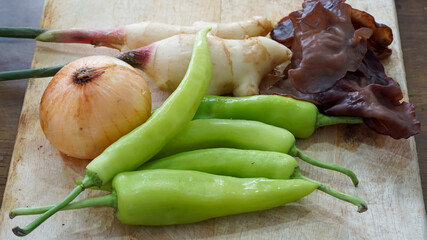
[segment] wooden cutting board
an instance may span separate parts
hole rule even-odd
[[[349,179],[341,174],[313,167],[300,162],[304,174],[350,194],[354,194],[366,200],[369,210],[359,215],[354,206],[338,200],[318,191],[299,201],[270,210],[213,219],[194,224],[160,227],[126,226],[116,220],[112,209],[98,208],[70,211],[58,213],[29,235],[29,239],[211,239],[396,239],[424,239],[426,230],[426,219],[414,139],[396,140],[376,134],[364,126],[334,126],[319,129],[310,139],[297,141],[297,146],[307,153],[319,159],[342,165],[354,170],[361,181],[357,188],[353,187]],[[45,138],[40,128],[38,114],[40,98],[51,78],[29,80],[21,116],[7,184],[0,215],[0,239],[15,239],[11,229],[15,226],[25,226],[33,220],[36,216],[26,216],[9,219],[8,212],[15,207],[36,206],[58,203],[74,186],[73,181],[84,176],[84,167],[89,162],[66,157],[53,148]],[[110,28],[147,20],[186,25],[198,20],[218,22],[226,22],[242,20],[258,15],[276,20],[301,7],[301,0],[264,1],[260,0],[244,1],[238,0],[186,1],[173,0],[118,1],[110,0],[76,1],[46,0],[40,27],[51,28]],[[384,62],[387,74],[398,81],[407,97],[404,68],[394,2],[390,0],[360,0],[348,1],[353,7],[367,11],[376,17],[377,21],[388,24],[394,31],[393,56]],[[98,54],[114,55],[118,51],[76,44],[37,43],[33,60],[33,67],[51,66],[65,63],[83,56]],[[148,78],[153,95],[153,106],[158,107],[169,94],[159,91]],[[97,196],[99,192],[87,190],[78,199]]]

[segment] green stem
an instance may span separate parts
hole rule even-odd
[[[58,65],[58,66],[39,68],[29,69],[19,70],[0,72],[0,81],[13,80],[22,79],[35,78],[50,77],[55,75],[61,68],[65,66],[66,65]],[[134,60],[131,58],[121,58],[119,54],[118,56],[115,56],[115,57],[124,61],[131,65],[134,64]]]
[[[12,71],[0,72],[0,81],[10,80],[23,79],[32,78],[36,78],[49,77],[54,75],[65,65],[61,65],[59,66],[49,67],[32,69],[18,70]]]
[[[368,209],[367,205],[365,201],[355,196],[343,193],[338,190],[311,179],[306,177],[302,175],[298,167],[297,167],[294,172],[293,178],[296,179],[301,179],[315,183],[319,185],[318,189],[334,197],[339,199],[353,204],[358,207],[358,212],[360,213],[364,212]]]
[[[71,203],[64,207],[59,211],[78,209],[92,207],[98,207],[102,206],[107,207],[111,207],[117,209],[117,195],[114,190],[113,192],[107,195],[94,198],[87,199]],[[32,208],[18,208],[12,209],[9,215],[11,219],[16,216],[41,214],[46,212],[56,205],[45,206]]]
[[[87,188],[95,185],[99,185],[99,178],[95,174],[91,175],[86,174],[85,178],[83,180],[82,184],[73,189],[70,194],[66,197],[59,203],[52,208],[51,208],[36,219],[31,223],[24,228],[16,227],[12,230],[15,235],[20,236],[25,236],[30,233],[41,224],[50,217],[54,214],[59,211],[67,205],[72,201],[82,192]]]
[[[359,124],[363,123],[363,119],[358,117],[354,117],[336,116],[329,116],[319,113],[317,117],[316,126],[316,128],[324,126],[339,124]]]
[[[290,150],[289,153],[290,155],[298,157],[302,160],[312,165],[327,169],[332,170],[343,173],[344,174],[350,177],[355,187],[356,186],[357,186],[359,182],[355,173],[348,169],[342,166],[317,160],[307,155],[300,150],[294,145]]]
[[[0,27],[0,37],[20,38],[35,38],[40,34],[45,32],[49,29],[40,28],[20,27]]]
[[[51,208],[31,223],[25,227],[23,228],[17,227],[13,228],[13,233],[18,236],[25,236],[30,233],[42,223],[55,213],[60,210],[67,205],[79,195],[84,189],[82,185],[79,185],[63,200],[58,204]]]
[[[105,183],[101,186],[95,186],[88,188],[94,190],[99,190],[103,191],[112,192],[113,190],[112,185],[112,181],[108,181],[110,182]],[[80,185],[81,184],[83,179],[78,179],[77,181],[76,179],[74,183],[77,185]]]

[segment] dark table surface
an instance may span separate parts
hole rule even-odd
[[[425,94],[427,90],[427,0],[395,0],[400,32],[410,102],[415,105],[417,117],[422,123],[422,132],[415,137],[420,169],[420,173],[424,196],[424,200],[427,200],[427,129],[426,125],[427,121],[427,98]],[[2,199],[6,183],[21,110],[27,84],[27,80],[0,82],[0,199]],[[16,1],[0,0],[0,26],[19,26],[38,27],[40,20],[44,0],[24,0]],[[0,38],[0,71],[5,71],[29,68],[31,63],[35,44],[34,40]]]

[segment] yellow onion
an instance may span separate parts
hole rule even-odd
[[[147,84],[141,74],[128,64],[116,58],[107,56],[91,56],[76,60],[65,66],[54,76],[43,94],[40,105],[40,120],[42,129],[46,137],[52,145],[65,154],[76,158],[87,159],[93,159],[111,144],[147,120],[150,115],[151,107],[151,94]]]

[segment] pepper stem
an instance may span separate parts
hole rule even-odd
[[[96,190],[100,190],[103,191],[112,192],[113,190],[112,185],[112,181],[108,181],[110,182],[105,183],[101,186],[93,186],[88,189]],[[80,185],[82,183],[83,179],[78,179],[77,181],[76,179],[74,183],[77,185]]]
[[[96,175],[86,175],[84,179],[83,178],[83,183],[72,190],[70,194],[67,196],[59,203],[52,208],[51,208],[40,216],[35,220],[24,228],[16,227],[12,229],[13,233],[18,236],[25,236],[30,233],[41,224],[50,217],[54,214],[59,211],[67,205],[72,201],[82,192],[87,188],[92,186],[98,184],[100,180]]]
[[[60,65],[60,66],[49,67],[41,68],[30,69],[20,70],[10,71],[0,72],[0,81],[11,80],[21,79],[34,78],[50,77],[55,75],[64,65]]]
[[[324,126],[339,124],[359,124],[363,123],[363,119],[358,117],[335,116],[329,116],[319,113],[317,117],[316,124],[316,128]]]
[[[78,209],[92,207],[98,207],[102,206],[107,207],[117,208],[117,195],[115,191],[107,195],[94,198],[86,199],[68,204],[63,208],[59,211]],[[37,207],[31,208],[18,208],[12,209],[9,215],[11,219],[16,216],[41,214],[46,212],[56,205],[50,205],[48,206]]]
[[[67,205],[79,195],[84,189],[82,185],[79,185],[63,200],[52,208],[51,208],[31,223],[25,227],[24,228],[16,227],[12,230],[15,235],[20,236],[25,236],[30,233],[42,223],[55,213],[60,210]]]
[[[40,28],[20,27],[0,27],[0,37],[20,38],[34,38],[43,33],[47,31],[49,29],[41,28]]]
[[[357,177],[353,171],[342,166],[317,160],[307,155],[300,150],[294,145],[290,150],[289,153],[290,155],[298,157],[302,160],[312,165],[331,170],[335,171],[340,172],[350,177],[355,187],[356,186],[358,185],[359,181]]]
[[[365,201],[355,196],[351,195],[341,192],[338,190],[311,179],[302,175],[300,171],[299,167],[297,167],[294,172],[293,177],[295,179],[301,179],[315,183],[319,185],[318,189],[336,198],[353,204],[358,207],[358,212],[360,213],[364,212],[368,209],[367,205]]]

